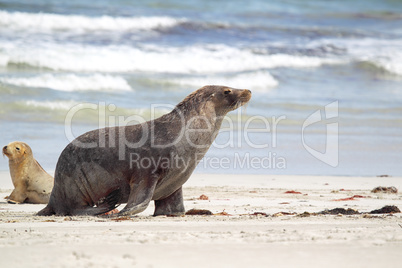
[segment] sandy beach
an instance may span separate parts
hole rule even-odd
[[[165,1],[0,0],[0,149],[14,141],[20,141],[29,145],[37,162],[52,175],[57,165],[61,180],[80,172],[83,182],[76,188],[97,204],[112,203],[129,192],[119,179],[130,176],[141,193],[132,197],[138,201],[145,197],[143,185],[154,190],[154,197],[160,199],[178,188],[180,178],[195,171],[183,187],[185,211],[202,210],[210,215],[154,216],[154,202],[141,213],[132,217],[106,216],[34,216],[46,205],[28,204],[8,204],[5,198],[13,189],[7,156],[0,163],[0,268],[169,267],[231,267],[385,268],[402,267],[402,104],[402,1],[264,1]],[[65,147],[82,134],[106,127],[113,127],[84,136],[60,158]],[[87,184],[84,178],[93,177],[98,180],[111,178],[106,189],[97,182]],[[207,85],[222,85],[226,87],[210,87],[201,95],[191,93]],[[378,186],[395,188],[396,192],[371,192]],[[33,180],[45,172],[39,169],[25,173]],[[39,189],[38,193],[50,192],[51,181],[48,177],[48,189]],[[143,174],[148,174],[146,184],[134,181],[143,179]],[[158,123],[143,123],[164,116]],[[127,164],[137,172],[127,172]],[[26,156],[19,146],[17,154]],[[201,160],[194,170],[195,160]]]
[[[231,175],[194,174],[184,186],[185,209],[206,209],[215,214],[210,216],[152,217],[153,203],[144,212],[132,218],[72,217],[39,217],[34,215],[43,205],[24,204],[20,205],[7,204],[3,198],[13,190],[9,172],[0,172],[0,193],[2,197],[0,204],[0,253],[0,265],[4,267],[222,267],[400,267],[402,247],[402,214],[368,214],[371,210],[379,209],[387,205],[393,205],[402,208],[402,194],[371,193],[372,188],[379,186],[393,186],[402,190],[402,177],[358,177]],[[357,210],[361,214],[351,215],[324,215],[315,213],[340,208]],[[205,195],[209,200],[200,200],[200,195]]]

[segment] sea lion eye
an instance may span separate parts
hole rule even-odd
[[[232,92],[230,91],[232,90],[228,89],[224,91],[225,96],[226,95]]]
[[[19,151],[21,149],[18,147],[16,147],[16,150]]]

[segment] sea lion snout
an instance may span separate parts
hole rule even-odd
[[[251,98],[252,93],[251,90],[247,89],[244,89],[241,95],[243,98],[243,96],[247,96],[247,97]]]
[[[3,155],[7,155],[7,150],[8,146],[7,145],[3,147],[2,151]]]
[[[245,89],[240,93],[239,97],[241,101],[241,102],[245,103],[249,101],[251,99],[252,93],[250,90],[246,89]]]

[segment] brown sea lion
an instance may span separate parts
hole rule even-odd
[[[176,106],[171,112],[156,119],[139,124],[126,126],[105,128],[91,131],[79,136],[66,147],[60,156],[55,170],[55,185],[52,192],[49,203],[43,210],[39,211],[37,215],[100,215],[113,209],[121,203],[128,203],[118,215],[131,215],[139,213],[146,209],[151,200],[155,200],[155,208],[154,215],[180,215],[185,213],[182,192],[182,186],[187,180],[218,134],[223,118],[228,112],[236,109],[249,101],[251,97],[251,91],[235,89],[223,86],[205,86],[192,93]]]
[[[17,141],[8,144],[7,146],[3,147],[3,154],[9,158],[9,168],[13,184],[15,188],[10,195],[6,198],[9,203],[24,203],[47,204],[52,190],[54,181],[53,177],[46,172],[34,158],[31,148],[25,143]]]

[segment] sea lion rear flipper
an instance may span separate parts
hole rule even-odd
[[[182,187],[181,187],[169,196],[163,199],[159,200],[155,200],[155,207],[154,216],[164,215],[173,216],[177,216],[182,215],[186,212],[185,211],[183,200]]]
[[[124,209],[120,211],[118,215],[121,216],[131,215],[139,213],[145,210],[149,204],[153,196],[156,185],[158,181],[158,177],[155,175],[151,175],[144,178],[131,185],[131,189],[127,204]],[[135,181],[137,180],[132,180]]]
[[[14,189],[8,198],[8,203],[14,204],[23,203],[26,199],[27,197],[25,193],[24,192],[26,191],[21,191],[19,187],[18,187]]]

